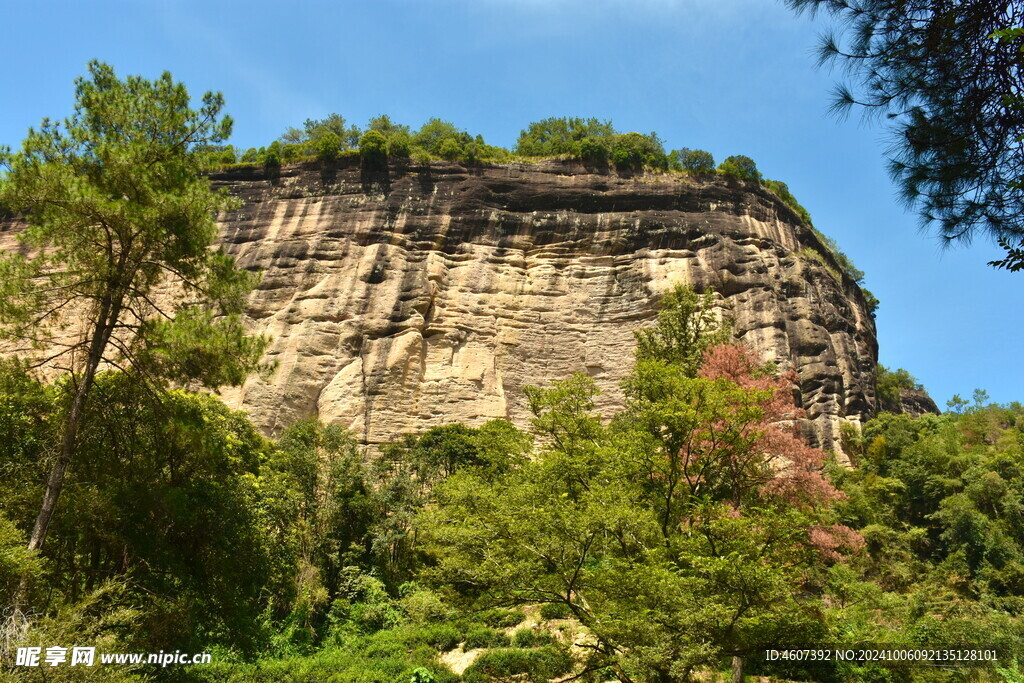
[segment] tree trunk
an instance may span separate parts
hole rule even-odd
[[[82,380],[78,385],[67,416],[65,420],[60,453],[49,475],[40,512],[36,520],[28,546],[30,550],[40,551],[44,546],[49,526],[55,511],[74,450],[85,404],[115,325],[119,317],[124,294],[119,293],[114,297],[107,297],[101,304],[93,332]]]
[[[744,659],[739,656],[733,656],[731,664],[731,683],[742,683],[744,676]]]
[[[41,509],[37,517],[28,546],[30,550],[40,551],[45,542],[48,529],[57,505],[74,448],[85,400],[92,383],[94,372],[90,373],[87,367],[86,374],[76,392],[66,420],[60,453],[48,477]]]

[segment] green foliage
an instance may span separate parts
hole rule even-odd
[[[121,81],[110,66],[94,61],[89,64],[90,78],[77,78],[75,113],[61,123],[45,120],[38,131],[31,129],[17,154],[1,154],[8,171],[0,184],[0,203],[24,215],[28,225],[18,236],[34,255],[7,254],[0,261],[0,334],[22,346],[60,348],[47,362],[73,368],[74,395],[63,418],[63,431],[28,545],[35,550],[43,546],[72,461],[77,457],[79,434],[99,367],[128,368],[155,393],[169,380],[213,386],[241,382],[247,373],[257,368],[268,339],[247,336],[240,315],[246,296],[259,277],[236,267],[231,257],[212,247],[218,233],[214,215],[237,205],[224,192],[214,192],[202,173],[206,167],[204,151],[228,138],[233,122],[221,113],[223,97],[206,92],[198,109],[193,111],[187,90],[166,72],[154,82],[132,75]],[[68,310],[82,317],[70,335],[63,332]],[[168,285],[164,300],[155,304],[156,288]]]
[[[42,569],[40,561],[35,552],[27,549],[27,538],[15,525],[13,521],[7,518],[4,514],[0,512],[0,604],[10,605],[14,603],[17,590],[22,577],[27,577],[30,581],[38,579]]]
[[[131,575],[131,588],[149,596],[139,629],[156,649],[196,644],[208,638],[251,648],[259,637],[255,630],[265,589],[285,580],[274,548],[264,543],[263,527],[254,511],[260,499],[255,477],[266,444],[241,413],[233,413],[214,397],[172,391],[154,403],[127,377],[111,374],[97,380],[97,399],[89,411],[79,446],[79,469],[74,473],[64,512],[54,521],[54,532],[61,541],[49,554],[57,566],[79,568],[49,577],[49,582],[72,600],[110,574]]]
[[[385,114],[370,119],[367,129],[377,131],[389,138],[395,135],[402,134],[409,135],[410,131],[408,126],[392,122],[389,116]]]
[[[901,412],[900,390],[912,390],[923,391],[923,386],[907,371],[901,368],[892,372],[882,364],[877,364],[875,373],[876,385],[876,396],[879,402],[879,409],[891,412]]]
[[[809,212],[801,205],[792,194],[786,184],[780,181],[765,179],[762,184],[769,189],[793,209],[808,226],[813,226]]]
[[[600,165],[612,160],[619,169],[627,171],[637,171],[647,167],[657,170],[667,170],[668,162],[662,142],[655,133],[645,135],[638,133],[619,134],[609,121],[601,121],[594,118],[553,117],[532,123],[520,133],[515,150],[517,154],[530,157],[567,156],[578,158],[589,164]]]
[[[457,683],[458,677],[437,661],[438,649],[427,641],[435,639],[434,630],[410,626],[400,626],[389,630],[354,637],[344,643],[327,647],[311,655],[261,659],[252,663],[219,661],[200,667],[190,667],[182,674],[187,681],[198,683],[318,683],[322,681],[359,681],[363,683],[393,683],[397,681],[433,681],[437,683]]]
[[[388,138],[388,155],[394,158],[401,159],[406,159],[410,157],[412,148],[411,145],[411,139],[408,133],[400,131],[392,134]]]
[[[386,141],[386,155],[398,159],[404,159],[409,157],[411,152],[411,140],[409,126],[393,123],[388,115],[382,115],[370,119],[367,130],[380,133]],[[374,137],[373,142],[374,146],[379,146],[379,140]],[[360,140],[360,148],[362,149],[364,143]]]
[[[279,141],[275,140],[264,150],[259,159],[266,170],[270,172],[274,172],[280,168],[282,161],[282,147]]]
[[[446,160],[453,161],[459,158],[463,153],[463,148],[455,138],[444,138],[437,148],[437,155]]]
[[[692,288],[678,285],[666,293],[660,304],[657,323],[653,328],[639,330],[634,333],[637,343],[637,361],[658,360],[680,368],[687,377],[696,377],[706,351],[711,346],[727,342],[731,337],[731,327],[729,323],[720,321],[714,311],[714,295],[710,290],[699,296]]]
[[[452,123],[436,118],[432,118],[422,125],[412,136],[412,144],[434,155],[441,156],[440,151],[442,146],[446,140],[450,140],[454,145],[460,148],[471,140],[468,134],[460,130]]]
[[[385,166],[387,161],[387,139],[382,133],[376,130],[368,130],[359,140],[359,150],[363,165],[372,168],[379,168]]]
[[[521,131],[515,148],[516,153],[524,156],[537,157],[568,155],[596,163],[607,159],[610,142],[616,133],[610,121],[601,121],[595,118],[553,117],[532,123],[525,129]]]
[[[501,632],[489,627],[473,627],[467,633],[462,648],[466,651],[479,648],[490,648],[507,647],[511,644],[508,636]]]
[[[735,155],[726,158],[718,167],[718,171],[727,177],[736,179],[738,180],[760,182],[762,178],[761,174],[758,170],[755,162],[748,157],[740,155]]]
[[[488,626],[494,628],[510,628],[518,625],[525,620],[525,615],[522,611],[514,609],[491,609],[483,611],[479,614],[479,618]]]
[[[215,169],[234,164],[238,161],[236,149],[231,145],[202,145],[197,148],[198,151],[205,155],[206,166],[211,169]]]
[[[668,162],[662,142],[654,132],[648,135],[632,132],[611,137],[610,155],[613,162],[618,169],[636,171],[648,167],[662,171],[667,170]]]
[[[865,424],[858,468],[835,473],[847,498],[838,505],[838,512],[851,527],[862,529],[869,554],[860,570],[875,586],[875,595],[859,606],[844,608],[842,618],[847,623],[862,623],[865,630],[881,630],[912,645],[964,642],[981,642],[998,647],[1003,662],[1021,654],[1019,634],[1024,607],[1024,556],[1022,552],[1024,459],[1021,436],[1024,410],[1019,404],[1008,406],[983,405],[980,401],[958,415],[910,417],[885,413]],[[916,384],[906,373],[891,373],[890,382],[904,386]]]
[[[1017,658],[1013,658],[1009,666],[1004,668],[1000,667],[996,667],[996,673],[1000,675],[1005,683],[1024,683],[1024,671],[1019,664]]]
[[[424,667],[417,667],[413,672],[409,683],[435,683],[436,679],[432,672]]]
[[[916,205],[923,224],[936,224],[938,236],[950,242],[968,242],[978,233],[1000,240],[1008,258],[990,263],[1000,268],[1021,264],[1021,240],[1024,235],[1024,153],[1024,101],[1021,94],[1022,29],[1019,24],[1020,2],[1016,0],[994,4],[981,0],[965,0],[952,7],[936,0],[915,4],[911,12],[903,0],[874,0],[868,4],[830,0],[788,0],[787,4],[799,11],[826,9],[836,16],[839,31],[826,33],[820,49],[821,62],[842,62],[856,85],[837,87],[834,109],[841,114],[858,104],[887,124],[889,132],[890,171],[908,205]]]
[[[579,155],[580,159],[587,163],[597,165],[603,165],[609,160],[610,154],[609,144],[605,139],[588,136],[579,141]]]
[[[5,645],[11,646],[0,664],[0,681],[14,683],[26,681],[39,681],[43,683],[79,683],[83,681],[101,681],[105,683],[140,683],[149,679],[144,676],[144,668],[137,665],[100,666],[98,660],[94,667],[60,665],[55,667],[43,665],[37,669],[14,666],[14,650],[18,647],[40,647],[44,653],[46,648],[59,644],[67,647],[72,644],[94,646],[98,652],[128,652],[145,645],[132,636],[139,625],[139,611],[131,605],[132,599],[124,581],[113,580],[105,582],[73,604],[64,605],[52,614],[42,616],[37,614],[32,621],[14,621],[9,610],[5,615]],[[18,626],[13,633],[6,630],[12,626]]]
[[[678,162],[681,169],[689,173],[697,175],[714,173],[715,169],[715,164],[713,156],[709,152],[702,150],[692,150],[688,148],[682,148],[674,153],[674,156]]]
[[[881,305],[879,299],[869,290],[862,287],[861,290],[866,302],[869,314],[874,317],[878,308]]]
[[[333,136],[337,139],[342,150],[351,149],[356,145],[361,133],[357,126],[349,126],[343,116],[333,113],[322,120],[306,119],[302,129],[291,128],[281,136],[280,141],[286,147],[292,147],[297,155],[302,154],[306,148],[314,152],[318,149],[321,138]]]
[[[822,503],[834,493],[813,470],[816,461],[766,424],[781,417],[788,395],[741,351],[712,351],[702,334],[715,338],[722,332],[692,291],[678,290],[667,300],[663,326],[650,336],[626,389],[629,406],[606,427],[594,413],[594,382],[581,374],[546,389],[526,388],[535,427],[545,445],[538,455],[489,480],[473,468],[460,469],[436,486],[435,503],[422,511],[419,524],[433,559],[424,574],[474,605],[544,603],[563,604],[596,641],[589,667],[613,666],[619,679],[684,678],[724,654],[776,640],[789,630],[820,632],[819,606],[796,589],[812,579],[823,546],[836,557],[845,542],[825,531],[812,531],[827,520]],[[518,668],[500,671],[523,674],[520,658],[492,651],[465,672],[468,681],[505,656]],[[777,479],[765,449],[787,454],[790,475]],[[513,643],[532,648],[550,636],[521,628]],[[687,344],[706,350],[699,364],[685,366],[696,354]],[[703,366],[720,376],[696,376]]]
[[[483,683],[495,680],[507,680],[513,677],[533,683],[545,683],[569,672],[572,667],[572,659],[565,650],[553,646],[533,650],[513,649],[496,649],[484,653],[464,672],[463,679],[466,683]]]
[[[420,148],[412,148],[411,157],[416,164],[424,167],[428,166],[431,160],[431,156],[429,152]]]
[[[836,260],[839,265],[841,270],[858,284],[862,283],[865,276],[864,272],[856,268],[853,262],[839,247],[835,240],[823,234],[812,226],[812,229],[818,238],[830,252]]]
[[[431,155],[450,161],[460,160],[469,163],[475,163],[484,159],[501,160],[509,155],[506,150],[486,144],[481,136],[477,135],[475,138],[465,131],[457,128],[454,124],[433,117],[411,136],[411,148],[419,148]]]
[[[552,635],[549,631],[532,628],[520,628],[513,633],[512,640],[512,646],[520,648],[531,648],[551,644],[554,639]]]
[[[335,161],[342,149],[342,141],[337,134],[333,132],[329,132],[313,140],[313,145],[317,159],[323,162]]]
[[[541,606],[540,611],[540,616],[544,619],[548,620],[568,618],[572,616],[572,612],[567,605],[560,603],[548,603]]]

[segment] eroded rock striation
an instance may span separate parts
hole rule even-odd
[[[791,209],[763,188],[718,178],[700,180],[672,175],[624,177],[560,161],[467,167],[454,163],[400,166],[369,172],[351,158],[326,169],[314,164],[287,167],[271,178],[261,169],[237,169],[214,176],[214,182],[243,199],[242,209],[221,217],[223,246],[244,266],[265,273],[247,311],[256,329],[274,336],[269,354],[279,365],[269,380],[255,378],[224,395],[270,433],[311,415],[350,427],[368,444],[440,424],[459,422],[474,425],[498,416],[524,425],[529,416],[522,388],[586,371],[602,390],[598,406],[606,415],[623,400],[618,384],[632,365],[635,329],[653,322],[660,295],[678,281],[714,290],[722,313],[732,319],[738,338],[784,368],[795,367],[800,379],[793,398],[807,411],[806,432],[824,447],[836,447],[839,423],[867,418],[874,404],[875,326],[862,292]]]

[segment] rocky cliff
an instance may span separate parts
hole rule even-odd
[[[874,324],[861,291],[790,208],[762,188],[721,179],[696,180],[673,175],[621,177],[566,162],[470,167],[445,162],[367,172],[352,158],[326,170],[314,164],[286,168],[271,178],[261,169],[239,169],[216,175],[213,181],[244,200],[241,210],[221,217],[224,247],[244,266],[265,272],[248,310],[255,328],[274,336],[270,354],[280,365],[270,380],[255,379],[224,395],[270,432],[310,415],[349,426],[368,444],[450,421],[477,424],[497,416],[522,424],[529,418],[522,388],[586,371],[602,390],[600,406],[606,413],[621,401],[619,383],[632,364],[634,330],[653,321],[659,296],[676,281],[714,290],[723,314],[733,319],[738,338],[784,367],[796,367],[801,382],[794,395],[808,414],[807,432],[824,446],[835,447],[840,422],[865,418],[872,408],[877,347]]]

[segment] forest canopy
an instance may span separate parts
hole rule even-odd
[[[786,426],[799,415],[790,394],[794,378],[737,344],[708,294],[678,287],[665,294],[656,326],[638,333],[635,366],[623,386],[627,404],[613,416],[596,412],[594,383],[585,374],[526,390],[533,419],[528,431],[498,419],[475,427],[453,424],[396,437],[376,452],[365,452],[346,429],[312,420],[297,423],[271,440],[212,395],[175,389],[155,398],[123,371],[100,372],[64,500],[42,552],[23,550],[45,478],[46,453],[59,435],[72,384],[34,381],[14,362],[0,366],[0,431],[14,436],[0,443],[5,476],[0,483],[0,597],[9,603],[26,575],[35,616],[19,625],[18,646],[87,642],[109,651],[213,650],[214,663],[171,671],[141,667],[108,670],[112,681],[307,681],[338,675],[366,681],[548,680],[568,676],[591,681],[687,680],[729,668],[789,680],[935,680],[932,670],[887,663],[766,661],[764,648],[829,643],[852,647],[868,642],[906,648],[976,643],[999,650],[1000,667],[1011,675],[1024,613],[1024,505],[1024,408],[982,402],[938,417],[881,414],[845,440],[854,468],[841,467]],[[76,680],[59,667],[46,680]],[[16,681],[19,672],[5,663],[0,675]],[[914,382],[895,372],[896,386]]]

